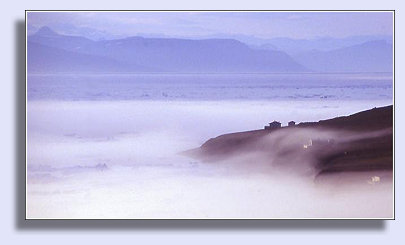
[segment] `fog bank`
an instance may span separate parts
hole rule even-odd
[[[284,124],[290,120],[301,121],[315,121],[368,109],[371,103],[366,101],[352,102],[328,102],[328,104],[308,101],[300,103],[252,101],[248,102],[232,101],[211,102],[119,101],[66,102],[46,101],[29,101],[27,107],[28,132],[27,141],[27,217],[32,218],[309,218],[352,218],[373,217],[380,218],[392,216],[392,185],[389,174],[383,172],[340,176],[327,179],[316,179],[313,174],[290,174],[284,169],[272,171],[262,171],[255,168],[237,168],[234,161],[223,164],[213,164],[197,161],[178,154],[182,151],[198,147],[209,138],[225,133],[256,129],[273,120],[279,120]],[[290,156],[284,162],[309,162],[311,160]],[[378,183],[368,183],[373,176],[381,177]],[[387,105],[387,101],[374,102],[373,106]],[[241,158],[237,161],[245,161],[249,158]],[[345,183],[353,183],[349,189]],[[349,178],[359,181],[345,181]]]

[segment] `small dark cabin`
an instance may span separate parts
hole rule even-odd
[[[295,126],[296,125],[295,121],[290,121],[288,124],[288,126]]]
[[[277,121],[272,121],[274,122],[269,123],[269,126],[265,126],[264,129],[270,129],[281,128],[281,123]]]

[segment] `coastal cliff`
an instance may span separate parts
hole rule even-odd
[[[393,105],[384,107],[376,108],[349,115],[316,122],[306,122],[291,126],[267,130],[264,129],[220,135],[207,141],[199,148],[187,151],[186,154],[206,162],[216,162],[244,154],[257,153],[267,156],[271,157],[272,164],[283,164],[287,158],[290,162],[298,159],[311,158],[313,163],[313,168],[320,174],[339,172],[360,171],[393,170]],[[291,156],[295,156],[292,161]]]

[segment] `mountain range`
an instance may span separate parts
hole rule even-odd
[[[312,70],[323,72],[342,72],[340,71],[349,72],[392,72],[393,66],[393,47],[383,40],[378,40],[374,41],[370,41],[360,44],[328,51],[321,51],[315,50],[303,53],[293,56],[295,60]]]
[[[124,70],[130,72],[137,72],[141,71],[148,72],[287,72],[306,71],[307,69],[293,60],[292,58],[282,51],[261,50],[250,49],[247,45],[233,39],[216,39],[196,40],[165,38],[154,38],[132,37],[122,39],[93,41],[84,37],[61,35],[44,26],[34,34],[28,37],[28,64],[30,72],[43,72],[47,70],[54,72],[60,72],[64,67],[68,68],[67,72],[86,70],[87,65],[92,72],[116,72],[118,64],[122,64]],[[76,58],[80,65],[71,64]],[[90,64],[90,60],[99,59],[96,63]],[[63,58],[59,56],[65,56],[70,58]],[[89,61],[84,63],[82,59]]]
[[[254,47],[233,39],[220,38],[200,39],[165,38],[147,38],[138,36],[107,40],[93,40],[82,36],[62,35],[45,26],[41,28],[27,38],[27,61],[29,73],[48,73],[63,72],[68,73],[81,72],[96,73],[123,72],[213,72],[266,72],[323,72],[388,71],[392,71],[392,46],[385,41],[373,41],[333,50],[312,50],[292,55],[273,44],[260,45]]]

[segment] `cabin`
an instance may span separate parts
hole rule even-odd
[[[296,125],[295,121],[290,121],[289,123],[288,121],[288,126],[295,126]]]
[[[267,130],[272,129],[281,128],[281,123],[277,121],[272,121],[274,122],[269,123],[269,126],[266,126],[263,128]]]
[[[375,185],[373,184],[378,184],[380,181],[381,180],[379,176],[373,176],[372,178],[371,176],[371,181],[369,180],[370,181],[366,181],[370,184]]]
[[[313,145],[313,143],[312,139],[309,139],[303,146],[304,149],[307,149]]]

